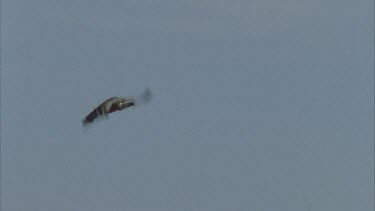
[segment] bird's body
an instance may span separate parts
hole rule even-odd
[[[142,104],[146,104],[151,100],[152,96],[152,94],[149,88],[147,88],[143,93],[136,98],[136,101],[134,98],[112,97],[106,100],[97,107],[82,120],[82,122],[84,126],[89,124],[93,122],[97,117],[105,117],[110,113],[117,111],[122,110],[129,107]]]
[[[91,113],[87,115],[83,121],[83,125],[85,125],[91,123],[98,117],[104,117],[108,115],[110,113],[114,112],[118,110],[122,110],[128,107],[134,106],[135,105],[134,100],[130,99],[126,99],[121,97],[111,97],[105,101],[100,105],[94,109]]]

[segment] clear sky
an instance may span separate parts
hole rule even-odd
[[[103,210],[156,211],[279,211],[346,211],[374,209],[374,71],[374,9],[372,0],[225,0],[164,0],[160,1],[150,0],[1,0],[1,211],[99,211]],[[147,86],[155,95],[150,103],[111,114],[107,120],[98,122],[87,130],[82,129],[81,119],[102,101],[113,96],[138,96]]]

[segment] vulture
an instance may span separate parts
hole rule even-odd
[[[108,114],[113,112],[122,110],[129,107],[134,106],[136,105],[135,100],[131,98],[115,97],[111,97],[103,102],[84,118],[82,122],[84,126],[89,124],[93,122],[97,117],[107,117]],[[151,98],[151,93],[149,89],[147,89],[139,98],[136,102],[148,102]]]

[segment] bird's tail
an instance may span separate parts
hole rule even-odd
[[[82,120],[82,124],[85,126],[88,125],[88,124],[93,122],[96,118],[100,116],[101,117],[106,117],[107,115],[107,113],[103,110],[103,106],[101,105],[96,108],[88,115]]]

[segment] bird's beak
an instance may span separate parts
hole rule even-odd
[[[131,100],[123,102],[122,101],[122,105],[120,105],[124,108],[131,107],[129,106],[134,106],[135,105],[134,101],[129,101]]]

